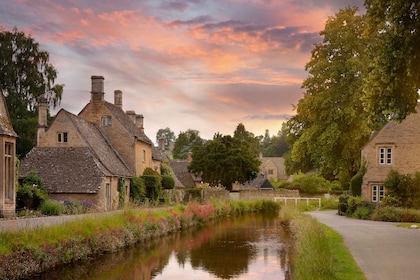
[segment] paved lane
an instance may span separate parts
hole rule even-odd
[[[331,211],[318,211],[309,213],[320,221],[333,229],[343,236],[346,244],[360,268],[362,269],[369,280],[416,280],[420,279],[420,229],[407,229],[395,227],[395,223],[378,222],[353,219],[337,215],[337,210]]]

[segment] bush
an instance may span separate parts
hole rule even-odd
[[[373,210],[371,207],[367,206],[363,206],[358,208],[357,208],[352,215],[353,218],[357,218],[359,219],[366,220],[370,219],[370,215],[372,214]]]
[[[401,202],[401,207],[408,208],[420,207],[420,172],[413,175],[407,174],[400,174],[396,171],[392,170],[387,177],[384,183],[384,187],[387,189],[387,194],[395,198]]]
[[[156,171],[149,167],[148,167],[143,171],[143,175],[159,176],[160,174]]]
[[[174,175],[172,168],[169,165],[167,161],[165,161],[161,163],[161,175],[175,176]]]
[[[351,191],[353,196],[361,196],[361,188],[363,181],[363,177],[366,172],[366,165],[364,164],[362,164],[358,172],[354,175],[350,181]]]
[[[41,212],[43,215],[47,215],[49,216],[56,215],[54,216],[60,215],[64,213],[65,208],[64,204],[57,201],[50,200],[48,199],[42,204],[41,208]]]
[[[48,197],[48,195],[45,190],[43,190],[39,189],[37,185],[33,184],[34,185],[23,184],[25,185],[18,186],[16,196],[16,206],[18,210],[22,209],[26,209],[37,210]]]
[[[135,201],[139,201],[144,199],[145,197],[146,199],[146,188],[143,180],[139,177],[133,177],[131,178],[130,191],[130,198]]]
[[[373,220],[391,222],[420,222],[420,212],[419,210],[411,209],[407,209],[395,207],[385,206],[381,206],[379,207],[378,207],[373,211],[371,219]]]
[[[329,182],[325,179],[315,174],[306,175],[300,174],[293,176],[293,183],[294,187],[299,189],[301,192],[309,194],[316,194],[326,192],[328,192],[330,188],[330,182]]]
[[[41,179],[35,172],[31,171],[29,175],[23,178],[21,184],[24,185],[28,185],[33,186],[33,185],[37,186],[37,188],[46,193],[47,192],[45,187]]]
[[[162,188],[165,189],[174,189],[175,187],[175,181],[173,177],[171,176],[165,175],[160,176],[162,177]]]
[[[146,196],[152,200],[154,201],[158,199],[161,191],[162,186],[161,179],[162,181],[161,176],[148,175],[144,175],[140,177],[144,182],[146,189]]]

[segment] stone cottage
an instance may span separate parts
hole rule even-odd
[[[389,122],[380,130],[372,135],[370,139],[361,151],[361,156],[362,162],[366,163],[367,169],[363,178],[362,189],[362,196],[366,201],[375,202],[380,202],[387,192],[383,184],[392,169],[402,174],[413,174],[420,171],[420,114],[418,113],[420,109],[420,104],[416,108],[417,113],[410,114],[407,118],[400,123],[393,122]]]
[[[91,76],[91,97],[90,101],[81,111],[78,116],[97,125],[102,132],[109,139],[113,146],[124,159],[133,173],[133,175],[140,176],[147,167],[154,168],[152,156],[153,142],[145,135],[143,126],[144,120],[143,115],[136,114],[134,110],[125,112],[122,109],[122,93],[119,89],[114,91],[114,104],[107,102],[104,98],[104,77],[100,76]]]
[[[261,161],[260,172],[265,175],[263,176],[269,180],[279,181],[277,180],[281,179],[286,180],[288,177],[285,170],[284,158],[282,157],[261,157],[260,159]]]
[[[4,159],[0,161],[0,217],[9,217],[15,215],[16,199],[15,192],[16,194],[16,175],[16,141],[17,135],[12,126],[2,89],[0,88],[0,153]]]
[[[26,156],[21,162],[20,177],[24,177],[34,172],[41,178],[51,198],[58,200],[73,199],[92,202],[99,211],[112,210],[117,208],[119,203],[120,191],[128,201],[130,181],[132,174],[127,164],[114,148],[106,137],[96,125],[85,120],[62,109],[58,112],[50,126],[47,128],[47,113],[48,101],[43,97],[39,102],[39,126],[37,134],[37,144]],[[123,184],[118,186],[121,179]]]

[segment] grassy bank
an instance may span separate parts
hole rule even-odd
[[[0,232],[0,279],[18,279],[30,276],[59,265],[86,260],[100,254],[117,251],[130,245],[186,228],[205,223],[210,220],[224,217],[268,210],[279,210],[279,204],[271,201],[263,200],[259,201],[243,201],[223,203],[215,201],[210,204],[201,205],[194,203],[151,211],[146,209],[131,209],[101,217],[73,220],[61,225],[17,232]]]
[[[344,243],[342,237],[334,231],[324,225],[320,224],[316,219],[307,215],[300,213],[293,209],[285,208],[282,212],[283,219],[289,223],[289,228],[294,240],[294,253],[292,262],[293,264],[292,273],[293,279],[301,279],[322,280],[326,279],[349,280],[366,279],[363,273],[357,265]]]

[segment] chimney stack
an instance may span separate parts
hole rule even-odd
[[[103,102],[104,100],[104,77],[102,76],[91,76],[91,102]]]
[[[165,140],[165,136],[163,135],[161,135],[158,139],[158,145],[160,150],[164,151],[165,149],[165,142],[164,144]]]
[[[114,105],[115,105],[121,109],[122,109],[122,91],[120,90],[115,90],[114,93]]]
[[[144,118],[142,114],[138,115],[136,115],[136,122],[135,122],[138,128],[140,128],[140,130],[143,134],[144,132]]]
[[[136,124],[136,116],[135,111],[131,110],[127,110],[126,113],[126,114],[133,123]]]
[[[42,133],[44,133],[47,127],[47,117],[48,103],[48,99],[43,95],[42,95],[38,97],[38,125],[37,132],[36,145],[39,146],[40,144],[40,140]]]

